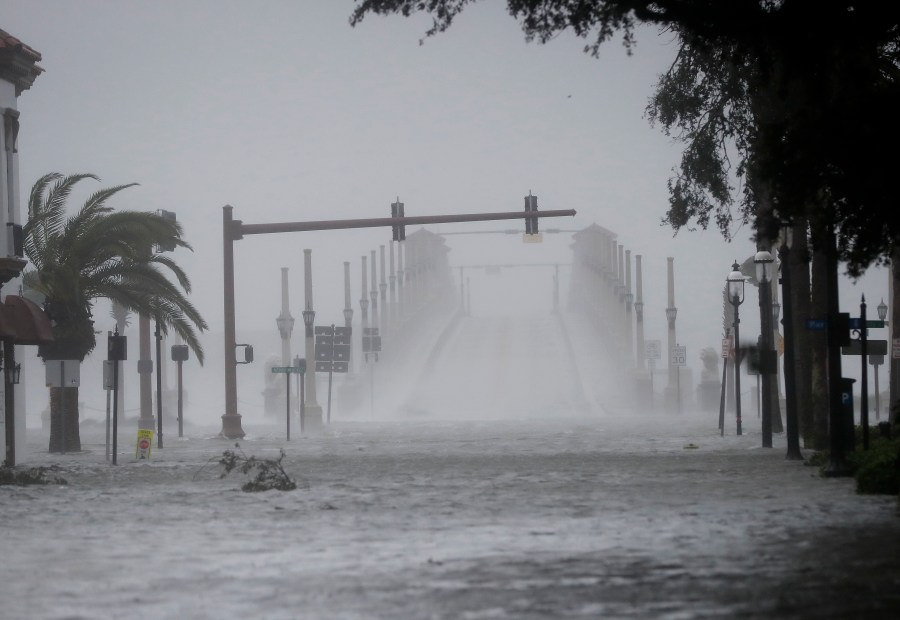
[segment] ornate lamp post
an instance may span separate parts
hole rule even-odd
[[[309,428],[319,428],[322,423],[322,407],[317,403],[316,392],[316,386],[314,332],[314,325],[315,313],[313,309],[313,295],[311,257],[311,249],[304,249],[305,293],[305,308],[302,314],[305,327],[305,353],[308,366],[307,371],[304,375],[305,395],[307,402],[305,406],[305,412],[308,417]]]
[[[875,394],[875,414],[876,422],[880,420],[880,399],[879,376],[878,370],[879,366],[883,364],[883,356],[871,356],[873,360],[874,372]],[[879,319],[885,321],[885,325],[887,325],[886,319],[888,310],[888,308],[883,299],[876,308]]]
[[[756,253],[754,257],[757,279],[759,283],[759,300],[761,323],[760,371],[762,386],[762,447],[772,447],[772,382],[773,372],[771,361],[773,351],[771,322],[772,318],[771,284],[774,259],[770,252],[762,250]]]
[[[744,302],[745,282],[744,277],[736,260],[732,266],[732,270],[727,277],[728,296],[734,310],[733,328],[734,332],[734,345],[733,350],[734,358],[736,431],[737,436],[742,435],[741,401],[740,372],[741,357],[739,327],[739,306]]]

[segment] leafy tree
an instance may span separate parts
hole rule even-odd
[[[851,275],[859,275],[869,264],[885,262],[900,238],[900,216],[896,211],[892,176],[900,161],[895,145],[900,137],[900,86],[897,79],[900,66],[900,5],[872,0],[832,0],[812,4],[795,0],[733,0],[725,3],[706,0],[582,0],[507,0],[508,13],[520,22],[527,40],[545,42],[567,29],[586,40],[585,50],[597,57],[601,45],[619,34],[628,49],[635,45],[635,30],[639,24],[657,25],[677,34],[702,71],[720,63],[723,80],[698,81],[690,94],[700,99],[697,110],[718,110],[720,117],[691,119],[709,125],[687,145],[679,174],[671,184],[671,207],[666,220],[678,230],[693,219],[702,227],[712,220],[727,231],[731,222],[729,186],[716,158],[729,139],[744,152],[734,173],[746,175],[739,218],[753,218],[760,240],[774,240],[781,219],[824,218],[824,227],[837,234],[838,250]],[[368,14],[428,14],[434,19],[426,37],[444,31],[473,0],[360,0],[349,21],[356,25]],[[683,62],[682,70],[698,69],[695,62]]]
[[[155,245],[191,248],[181,237],[182,231],[178,223],[150,212],[115,211],[105,203],[116,194],[134,183],[97,190],[73,215],[67,215],[67,200],[76,184],[86,179],[100,180],[92,174],[65,175],[50,173],[40,178],[32,187],[28,208],[28,220],[24,227],[24,248],[32,267],[23,274],[24,289],[42,298],[53,328],[54,343],[39,346],[38,355],[45,360],[82,360],[97,346],[92,317],[95,301],[105,297],[125,309],[156,317],[165,329],[173,328],[203,362],[203,351],[194,329],[205,330],[207,324],[185,295],[190,292],[190,282],[184,271],[167,255],[152,251]],[[78,388],[50,388],[51,429],[50,451],[80,451],[78,399]],[[167,272],[175,277],[174,284],[166,276]]]

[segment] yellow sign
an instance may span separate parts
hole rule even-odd
[[[151,429],[138,429],[135,458],[138,460],[151,460],[152,444],[154,431]]]
[[[541,243],[543,239],[542,233],[537,233],[535,234],[523,234],[523,242],[528,243]]]

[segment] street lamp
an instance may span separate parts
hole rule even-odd
[[[348,307],[343,310],[343,314],[345,321],[345,326],[349,327],[352,323],[353,312],[354,312],[352,308]]]
[[[888,307],[882,298],[880,303],[877,307],[877,312],[880,320],[884,321],[887,316]]]
[[[677,316],[677,307],[670,307],[665,309],[666,316],[668,320],[670,328],[674,328],[674,324]]]
[[[732,270],[727,277],[728,297],[734,309],[734,319],[733,323],[734,333],[734,356],[736,432],[738,436],[742,435],[741,402],[740,373],[740,365],[741,361],[739,327],[739,306],[744,302],[745,282],[743,274],[739,271],[739,264],[735,261],[732,266]]]
[[[773,301],[772,305],[772,316],[773,324],[777,324],[780,318],[781,304],[776,301]]]
[[[771,365],[772,339],[772,331],[770,323],[772,317],[771,286],[774,258],[770,252],[762,250],[757,252],[753,259],[756,266],[756,273],[759,284],[759,299],[761,323],[761,331],[760,372],[762,384],[762,447],[772,447],[772,387],[771,383],[772,371]]]
[[[306,330],[305,336],[310,337],[313,335],[313,330],[315,315],[315,311],[309,308],[307,308],[301,312]]]

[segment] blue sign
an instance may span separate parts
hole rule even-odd
[[[827,319],[806,319],[806,322],[805,322],[807,330],[814,331],[825,331],[827,328]]]

